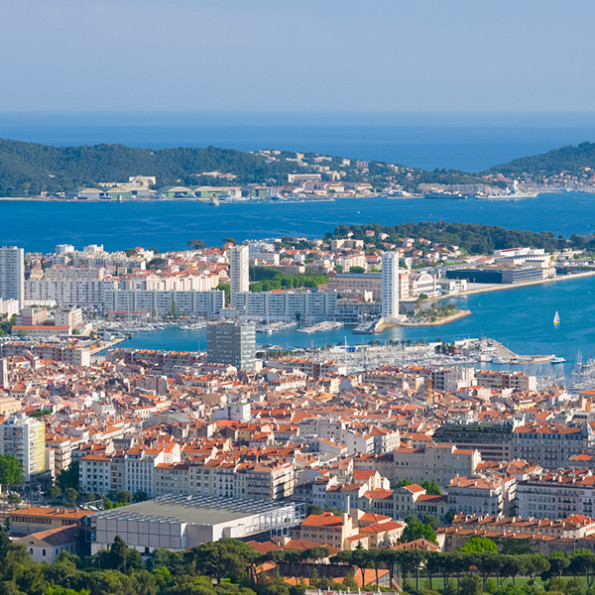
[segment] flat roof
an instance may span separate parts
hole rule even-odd
[[[276,504],[272,501],[252,499],[242,499],[219,497],[199,496],[171,495],[115,509],[96,513],[91,516],[97,519],[161,522],[174,523],[178,522],[196,525],[205,525],[210,526],[289,507],[295,508],[293,503]]]

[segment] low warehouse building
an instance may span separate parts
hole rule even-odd
[[[300,523],[304,519],[303,504],[291,503],[277,504],[271,501],[255,500],[240,500],[232,498],[200,496],[165,496],[160,498],[124,507],[92,514],[85,519],[86,534],[91,553],[110,547],[118,534],[129,546],[147,553],[158,547],[174,550],[184,550],[209,542],[225,538],[239,539],[264,537],[268,538],[276,534],[285,534],[289,528]]]

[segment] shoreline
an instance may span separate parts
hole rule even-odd
[[[442,326],[471,315],[473,311],[469,310],[460,310],[454,314],[432,322],[431,321],[425,322],[412,322],[390,323],[383,322],[374,334],[382,334],[386,329],[390,328],[413,327],[425,327]]]
[[[148,198],[123,200],[113,199],[79,199],[53,198],[38,196],[4,197],[0,196],[0,202],[46,202],[82,204],[87,203],[154,203],[191,202],[201,203],[207,206],[219,206],[227,204],[247,204],[256,203],[277,204],[307,202],[324,202],[349,199],[360,200],[380,198],[388,200],[423,200],[428,199],[428,195],[414,194],[407,196],[397,196],[386,194],[370,194],[348,195],[338,193],[324,196],[300,197],[290,197],[278,199],[264,198],[255,198],[243,200],[224,200],[215,205],[208,199],[194,197],[168,198]],[[435,200],[465,202],[469,200],[474,200],[492,202],[510,202],[540,198],[543,195],[570,192],[589,194],[595,194],[595,189],[586,189],[576,190],[556,188],[542,189],[534,193],[523,192],[510,195],[478,196],[463,200],[457,197],[441,197]]]
[[[564,281],[578,279],[595,276],[595,270],[581,273],[567,275],[563,275],[552,278],[515,284],[490,284],[485,287],[476,288],[454,295],[438,297],[436,301],[439,301],[447,299],[455,299],[462,298],[473,295],[497,291],[510,290],[538,285],[542,285]]]

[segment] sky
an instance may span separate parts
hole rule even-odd
[[[595,86],[591,63],[595,47],[592,24],[595,20],[595,1],[583,0],[257,0],[1,0],[0,21],[3,25],[0,40],[0,111],[200,111],[359,112],[363,113],[460,111],[465,112],[592,112]]]

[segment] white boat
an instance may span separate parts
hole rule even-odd
[[[555,314],[553,322],[555,324],[560,324],[560,319],[558,311],[556,311]]]
[[[551,361],[550,363],[555,364],[565,363],[567,361],[565,358],[561,357],[554,357]]]

